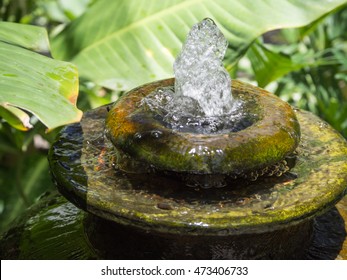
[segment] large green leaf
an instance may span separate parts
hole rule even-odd
[[[47,33],[45,29],[36,26],[26,25],[19,25],[16,23],[4,22],[0,22],[0,41],[19,46],[34,51],[42,53],[49,53],[50,51],[49,43]]]
[[[47,33],[45,29],[39,27],[27,25],[21,25],[21,32],[18,32],[18,24],[14,23],[6,23],[1,23],[0,34],[0,42],[3,42],[18,46],[38,52],[45,53],[49,53],[50,51]],[[27,130],[33,126],[29,123],[30,117],[27,113],[23,111],[18,108],[12,106],[6,102],[0,104],[0,117],[5,119],[14,127],[18,129],[23,131]]]
[[[5,22],[0,22],[0,106],[2,107],[0,111],[0,116],[8,120],[9,123],[20,129],[24,130],[31,127],[28,121],[28,115],[22,109],[35,115],[50,129],[69,123],[77,121],[81,118],[82,112],[77,109],[75,105],[78,93],[78,76],[76,67],[70,63],[55,60],[39,54],[33,51],[48,53],[49,49],[48,39],[46,32],[41,28]],[[22,121],[22,126],[18,125],[18,121]]]
[[[209,17],[215,20],[229,41],[230,49],[226,63],[230,66],[242,56],[248,47],[258,36],[267,31],[280,28],[299,27],[310,23],[346,3],[346,0],[284,0],[280,1],[276,0],[257,1],[251,0],[219,0],[215,1],[207,0],[168,0],[164,1],[150,0],[123,0],[116,1],[100,0],[81,17],[76,20],[54,39],[52,45],[53,55],[58,58],[72,61],[79,67],[80,75],[99,84],[113,89],[124,90],[149,81],[172,76],[172,64],[191,26],[204,18]]]
[[[27,113],[22,110],[5,103],[1,104],[0,105],[0,117],[4,118],[10,125],[19,130],[25,131],[32,128],[33,127],[30,123],[30,117]]]
[[[265,46],[257,43],[255,43],[248,49],[247,55],[250,60],[252,68],[254,72],[256,81],[260,87],[265,87],[269,83],[289,73],[289,72],[296,71],[307,65],[307,61],[303,58],[300,60],[294,59],[290,56],[283,53],[278,53],[269,49]]]

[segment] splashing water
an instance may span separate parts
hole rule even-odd
[[[247,127],[253,122],[249,118],[245,118],[241,102],[233,100],[231,92],[231,80],[229,75],[223,65],[222,60],[224,57],[228,43],[224,36],[213,21],[208,18],[193,26],[181,51],[174,63],[175,83],[175,87],[160,88],[155,91],[142,100],[141,105],[145,107],[161,119],[166,125],[172,129],[184,132],[209,133],[222,133],[228,131],[237,131]]]
[[[197,101],[203,111],[205,116],[220,116],[228,113],[232,110],[231,80],[229,75],[222,63],[225,53],[227,49],[228,43],[224,36],[213,21],[208,18],[193,26],[189,34],[180,54],[176,59],[174,63],[175,83],[175,91],[177,96],[181,96],[190,97]]]

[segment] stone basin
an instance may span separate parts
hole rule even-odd
[[[130,178],[118,170],[114,164],[115,150],[104,134],[104,122],[108,106],[104,106],[86,113],[81,122],[65,127],[61,132],[50,153],[50,162],[54,178],[59,189],[71,202],[55,193],[44,197],[0,236],[0,259],[213,259],[347,259],[347,200],[345,196],[334,208],[335,203],[344,195],[346,184],[346,142],[337,132],[317,117],[305,111],[295,110],[302,129],[302,140],[291,163],[291,170],[280,177],[263,177],[254,182],[242,180],[232,181],[227,187],[219,189],[197,189],[181,186],[177,178]]]
[[[246,259],[251,258],[301,258],[312,237],[313,228],[312,223],[313,219],[329,210],[345,195],[347,183],[347,145],[345,139],[323,121],[309,112],[295,109],[295,113],[301,127],[301,141],[293,156],[287,160],[291,167],[290,171],[279,177],[261,177],[256,182],[240,179],[229,181],[227,187],[216,189],[202,189],[188,188],[175,176],[159,174],[151,176],[125,173],[118,169],[115,163],[117,151],[105,135],[105,120],[109,106],[104,106],[86,113],[80,123],[67,126],[60,133],[50,152],[49,158],[53,176],[59,190],[66,198],[80,208],[90,213],[94,224],[102,224],[107,226],[94,226],[104,232],[109,228],[109,234],[120,229],[135,235],[131,240],[148,237],[161,248],[161,253],[155,258],[213,258],[217,255],[222,255],[226,258]],[[142,250],[140,245],[130,241],[128,245],[134,251]],[[98,236],[97,231],[92,230],[94,236]],[[95,241],[101,239],[90,237]],[[140,254],[138,258],[146,258]]]

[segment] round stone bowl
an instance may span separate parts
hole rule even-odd
[[[111,107],[106,119],[106,131],[109,138],[114,145],[120,152],[124,153],[134,160],[150,166],[158,171],[166,171],[192,174],[209,174],[213,175],[224,174],[234,177],[240,177],[251,172],[259,172],[280,162],[294,151],[300,141],[300,128],[295,114],[290,106],[274,95],[264,90],[234,79],[231,86],[234,102],[239,104],[242,109],[243,118],[249,123],[247,127],[238,131],[227,130],[222,133],[215,133],[207,134],[172,130],[163,120],[157,111],[148,110],[147,106],[140,105],[144,98],[162,88],[174,86],[174,79],[168,79],[141,86],[130,91]]]
[[[115,162],[119,152],[105,135],[105,122],[109,106],[104,106],[86,113],[80,123],[67,126],[59,134],[49,153],[49,160],[53,177],[60,192],[74,204],[93,215],[94,229],[99,222],[109,226],[102,227],[104,232],[113,227],[121,227],[124,232],[132,233],[136,238],[122,240],[130,251],[135,252],[152,248],[150,244],[144,249],[142,242],[132,242],[144,238],[160,251],[158,258],[193,258],[210,259],[222,254],[226,258],[242,259],[261,258],[269,259],[300,258],[311,237],[313,218],[330,209],[345,195],[347,183],[347,145],[345,140],[327,124],[311,113],[295,109],[295,114],[301,128],[301,141],[295,151],[295,156],[286,158],[291,170],[279,177],[261,177],[256,182],[242,179],[230,180],[224,188],[215,189],[187,188],[177,177],[164,174],[149,176],[145,174],[131,174],[121,171]],[[89,231],[91,243],[98,239],[96,230]]]
[[[18,219],[4,232],[0,236],[0,259],[58,259],[62,260],[71,259],[122,259],[148,259],[169,258],[175,255],[177,259],[180,255],[185,259],[196,259],[211,248],[211,243],[206,237],[207,243],[198,243],[191,237],[192,242],[187,242],[186,238],[182,238],[181,243],[171,242],[170,238],[164,238],[150,232],[144,232],[112,222],[88,213],[76,207],[59,194],[55,192],[44,196]],[[347,229],[347,197],[345,197],[335,207],[314,219],[312,237],[303,244],[307,249],[304,254],[300,255],[300,259],[322,259],[326,260],[339,259],[347,259],[347,243],[345,226]],[[298,256],[281,254],[278,251],[271,253],[265,244],[274,240],[274,235],[270,231],[266,238],[257,244],[249,243],[243,254],[237,253],[239,258],[267,259],[280,258],[294,259]],[[232,250],[228,247],[223,247],[223,243],[219,242],[214,249],[213,259],[231,259],[235,254],[237,246]],[[288,232],[280,237],[287,238],[293,243],[293,237]],[[265,251],[253,249],[259,244]],[[242,245],[249,240],[245,236]],[[167,256],[165,252],[171,253]]]

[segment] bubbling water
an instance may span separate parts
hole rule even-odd
[[[182,48],[181,52],[174,62],[175,84],[175,90],[178,102],[181,97],[190,97],[197,101],[205,116],[209,117],[214,116],[221,116],[230,113],[232,107],[231,82],[230,76],[224,67],[222,62],[228,45],[227,41],[222,33],[211,19],[206,19],[193,26],[189,33],[186,41]]]
[[[224,36],[213,21],[208,18],[193,26],[183,47],[181,52],[174,62],[175,84],[175,88],[160,88],[142,100],[141,106],[146,106],[157,115],[157,118],[161,118],[167,127],[184,132],[210,133],[232,131],[238,131],[247,127],[253,122],[243,116],[241,102],[233,100],[231,92],[231,79],[222,62],[227,48],[228,43]]]
[[[252,125],[252,124],[259,119],[257,114],[253,114],[244,108],[243,103],[240,99],[237,101],[238,105],[235,109],[230,111],[228,115],[207,116],[199,105],[198,101],[191,97],[185,96],[177,96],[173,87],[165,87],[158,89],[142,100],[141,107],[146,111],[152,114],[155,119],[159,121],[165,126],[175,131],[191,133],[210,134],[236,132],[244,129]],[[254,107],[254,102],[249,101],[247,105],[249,107]]]

